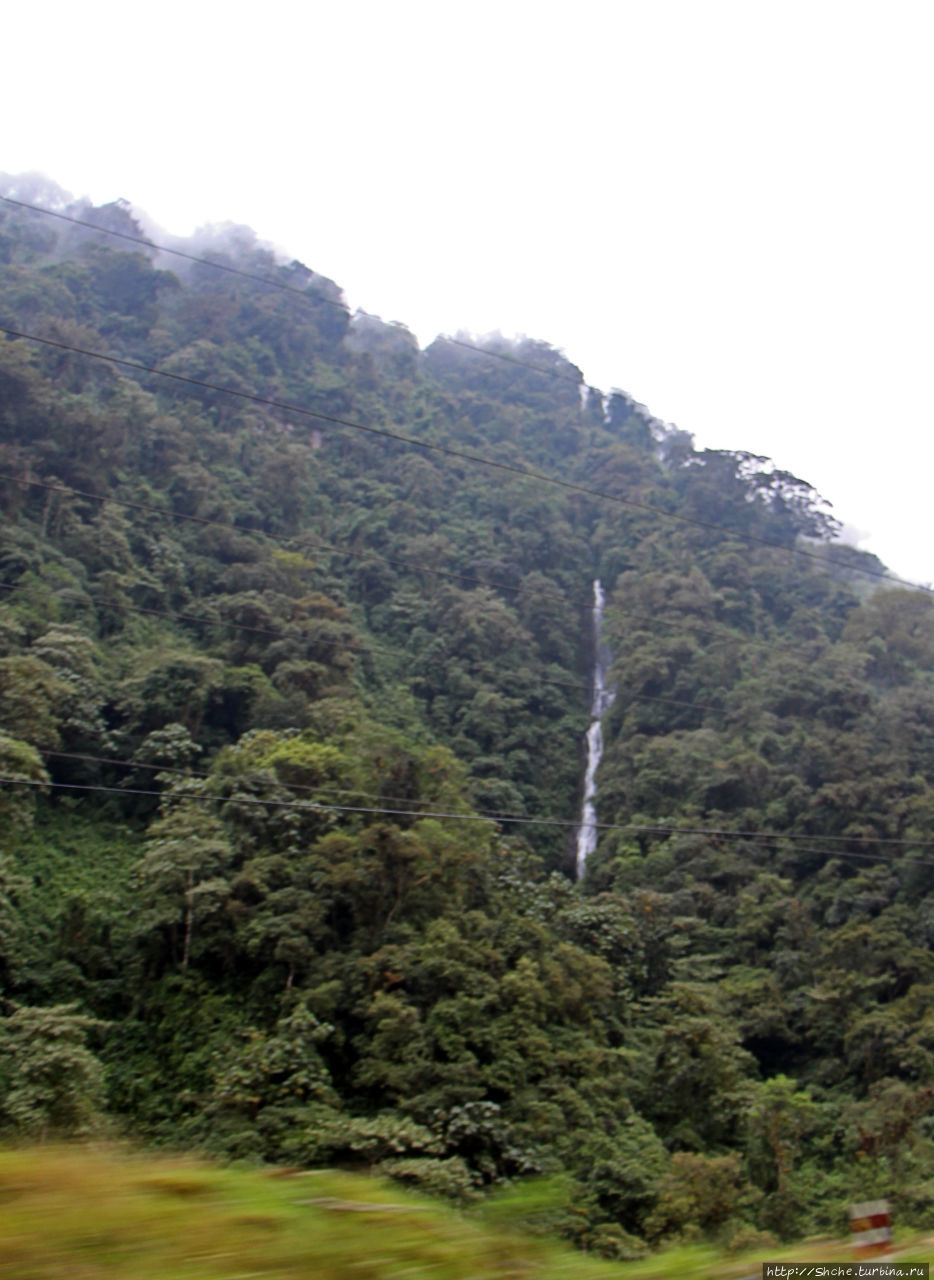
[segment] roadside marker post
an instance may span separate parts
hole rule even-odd
[[[891,1219],[889,1203],[886,1199],[859,1203],[851,1206],[849,1211],[852,1245],[857,1259],[880,1256],[887,1252],[891,1243]]]

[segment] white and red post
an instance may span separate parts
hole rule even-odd
[[[887,1252],[891,1244],[891,1218],[888,1200],[879,1200],[859,1203],[850,1207],[850,1226],[852,1243],[857,1259],[878,1256]]]

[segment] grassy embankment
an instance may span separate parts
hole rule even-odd
[[[754,1274],[763,1255],[726,1258],[702,1246],[667,1251],[636,1263],[608,1263],[586,1257],[555,1241],[494,1228],[477,1216],[457,1212],[366,1176],[329,1171],[274,1174],[212,1167],[185,1160],[135,1156],[118,1151],[71,1146],[0,1151],[0,1277],[21,1280],[271,1280],[504,1280],[514,1277],[540,1277],[544,1280],[686,1280],[717,1280]],[[768,1253],[796,1260],[849,1261],[847,1246],[824,1240]],[[927,1260],[920,1241],[900,1256]]]

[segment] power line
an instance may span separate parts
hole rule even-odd
[[[883,845],[912,848],[934,848],[934,841],[894,837],[797,833],[660,824],[582,823],[576,819],[539,818],[502,811],[489,811],[472,808],[471,812],[476,816],[495,820],[501,818],[519,822],[539,822],[573,828],[584,826],[607,831],[621,831],[670,836],[697,835],[722,839],[746,840],[805,841],[817,840],[851,844]],[[39,753],[44,756],[171,773],[190,779],[230,780],[234,776],[145,762],[44,749]],[[356,788],[337,788],[326,786],[313,786],[285,781],[276,776],[276,781],[288,789],[316,793],[355,795],[405,804],[428,804],[432,801],[390,796],[381,793],[369,793]],[[173,792],[154,793],[171,798]],[[213,797],[222,801],[231,797]],[[433,816],[465,816],[437,814]]]
[[[312,299],[337,308],[348,315],[349,310],[346,305],[312,289],[299,289],[278,280],[156,243],[145,237],[139,237],[56,211],[7,196],[0,196],[3,201],[11,205],[60,220],[104,235],[108,235],[168,255],[172,255],[193,263],[224,272],[294,295],[307,302]],[[525,368],[542,375],[573,383],[577,387],[584,385],[583,380],[525,361],[513,356],[476,345],[454,337],[443,336],[442,341]]]
[[[530,363],[514,356],[488,348],[481,347],[458,338],[444,335],[443,341],[478,353],[487,356],[515,365],[558,380],[572,382],[578,389],[587,385],[582,377],[578,378],[536,365]]]
[[[173,254],[208,267],[214,267],[294,294],[304,299],[314,296],[330,304],[342,306],[332,300],[305,290],[299,290],[268,277],[261,276],[164,246],[158,245],[147,239],[132,236],[122,232],[9,197],[2,196],[6,202],[37,213],[44,214],[108,235],[131,241],[162,252]],[[505,583],[489,582],[425,565],[391,558],[372,550],[357,551],[330,543],[324,543],[312,548],[318,550],[322,544],[338,554],[363,559],[370,557],[398,567],[414,568],[432,575],[479,586],[486,586],[502,592],[517,592],[522,589]],[[583,385],[581,381],[547,368],[524,361],[514,356],[488,348],[480,347],[458,338],[447,337],[443,340],[467,349],[528,369],[543,375],[571,381],[578,386]],[[263,530],[174,513],[168,513],[159,508],[148,508],[143,504],[123,503],[127,506],[135,505],[140,509],[152,509],[177,518],[194,520],[201,523],[209,523],[246,532],[251,532],[282,542],[300,542],[299,536],[288,538]],[[850,569],[879,577],[898,585],[904,585],[925,591],[929,589],[907,581],[895,578],[888,573],[859,568],[855,566],[842,566]],[[554,598],[570,604],[574,607],[586,607],[588,602],[566,601],[563,596],[557,594]],[[759,644],[767,648],[780,647],[748,639],[742,642],[747,646]],[[99,501],[120,501],[86,493],[82,495]],[[691,630],[698,631],[703,630],[710,634],[717,634],[716,629],[699,627],[695,624]],[[830,564],[841,564],[828,557],[812,557]],[[28,483],[11,476],[7,478],[17,483]],[[807,555],[810,553],[789,549],[795,554]],[[730,632],[723,631],[724,635],[734,639]],[[767,545],[780,546],[780,544],[770,543]],[[673,514],[660,511],[660,514]],[[746,535],[736,534],[741,538]]]
[[[181,383],[329,423],[482,466],[517,477],[543,483],[621,506],[650,513],[683,524],[725,534],[731,538],[778,550],[789,555],[802,557],[827,567],[858,573],[934,595],[934,588],[921,586],[893,576],[886,571],[851,565],[838,560],[700,519],[665,510],[650,504],[622,497],[578,483],[433,442],[419,440],[406,434],[357,422],[250,392],[242,391],[188,376],[6,327],[0,325],[0,332],[17,339],[22,339]]]
[[[336,306],[346,311],[345,305],[309,290],[300,290],[269,277],[262,276],[165,246],[161,246],[145,238],[135,237],[125,233],[6,196],[0,196],[7,203],[84,227],[106,235],[114,236],[164,253],[173,254],[189,261],[237,275],[293,294],[306,300],[311,296],[330,305]],[[852,572],[862,573],[889,581],[896,585],[902,585],[934,594],[934,589],[893,576],[888,572],[845,564],[830,557],[823,557],[749,534],[745,534],[711,523],[697,520],[612,495],[590,491],[595,496],[605,497],[615,501],[649,510],[661,515],[703,527],[722,531],[743,539],[774,547]],[[486,347],[481,347],[458,338],[444,335],[443,340],[449,343],[532,371],[541,375],[571,382],[578,387],[587,385],[583,380],[522,360],[515,356]],[[571,486],[557,478],[548,477],[543,474],[522,471],[517,468],[507,468],[553,483]],[[493,466],[507,466],[472,456],[470,460]],[[228,394],[245,395],[228,388],[215,388]],[[95,353],[83,352],[101,359],[117,359]],[[374,430],[358,424],[343,423],[342,425],[355,425],[362,430]],[[148,370],[166,376],[175,376],[159,370]],[[410,443],[428,447],[421,442],[407,438]],[[293,411],[304,412],[293,406]],[[406,437],[396,436],[393,438],[402,439]],[[454,456],[471,457],[464,454]],[[43,339],[34,338],[37,342]]]
[[[782,846],[768,839],[762,840],[756,839],[755,843],[774,852],[781,852],[803,856],[816,856],[831,860],[840,859],[896,865],[898,859],[881,855],[832,849],[823,849],[811,847],[794,847],[790,849]],[[905,855],[904,861],[913,866],[934,867],[934,862]],[[826,837],[816,837],[822,840]]]
[[[83,784],[10,778],[0,774],[0,784],[25,786],[41,789],[54,788],[93,792],[111,793],[123,796],[149,796],[164,800],[179,799],[199,800],[215,803],[227,803],[320,813],[329,810],[344,812],[439,818],[476,821],[492,821],[477,814],[461,814],[450,812],[429,812],[414,810],[337,805],[326,802],[319,804],[311,802],[273,800],[239,795],[227,796],[195,792],[158,791],[106,786],[98,784]],[[550,825],[557,824],[560,820],[516,818],[509,821],[536,821]]]
[[[823,564],[850,569],[900,585],[912,586],[916,585],[890,576],[887,572],[844,565],[830,558],[784,546],[773,541],[727,529],[726,527],[665,511],[648,504],[622,498],[541,473],[529,471],[523,468],[451,449],[445,446],[416,440],[415,438],[358,423],[345,419],[277,401],[251,393],[238,391],[201,380],[144,365],[130,361],[32,335],[0,327],[0,331],[14,337],[22,338],[116,364],[136,370],[170,378],[174,380],[219,392],[232,395],[304,415],[335,424],[379,435],[419,447],[439,451],[448,455],[537,480],[612,501],[619,504],[645,510],[686,523],[725,533],[749,541],[787,551],[791,554],[800,555]],[[282,541],[288,541],[294,544],[299,539],[293,538],[285,538],[280,535],[270,535],[266,531],[253,529],[224,522],[214,521],[204,517],[184,516],[189,519],[201,524],[213,524],[235,529],[242,532],[255,533]],[[705,710],[716,711],[721,709],[675,699],[668,699],[644,694],[635,696],[645,700],[684,706],[689,706]],[[171,514],[150,504],[124,502],[120,505],[155,511],[159,515]],[[546,683],[563,685],[565,687],[584,688],[588,687],[550,680]],[[66,221],[76,221],[97,230],[106,230],[89,223],[85,224],[62,215],[54,215],[64,217]],[[97,495],[86,494],[82,495],[100,501],[108,500]],[[444,571],[431,570],[428,566],[420,566],[425,570],[448,576]],[[267,278],[255,277],[266,283],[271,283]],[[473,579],[479,585],[490,585]],[[503,357],[519,364],[512,357]],[[302,291],[290,290],[303,296]],[[209,620],[197,619],[187,619],[204,622]],[[463,346],[471,345],[454,340]],[[139,241],[155,248],[147,241]],[[133,237],[125,237],[123,233],[118,233],[125,238],[137,239]],[[386,557],[377,557],[391,562]],[[40,486],[39,487],[54,488],[54,486]],[[547,372],[538,368],[537,372]],[[931,590],[927,588],[917,588],[921,590]],[[186,615],[176,615],[184,619]],[[372,645],[371,651],[377,651]],[[483,352],[483,348],[475,348]],[[23,202],[9,201],[22,204]],[[368,553],[356,553],[363,555]]]
[[[617,497],[539,473],[454,450],[438,445],[431,445],[406,436],[323,414],[297,406],[284,404],[269,399],[223,387],[127,361],[40,338],[34,335],[20,334],[10,330],[0,330],[10,335],[44,343],[90,357],[107,360],[113,363],[186,382],[225,394],[230,394],[319,419],[352,428],[386,436],[418,447],[431,448],[462,459],[564,487],[629,506],[645,510],[693,525],[719,531],[740,539],[768,546],[852,572],[857,572],[883,579],[897,585],[905,585],[919,590],[930,591],[913,583],[892,577],[889,573],[844,564],[831,558],[786,547],[782,544],[749,534],[744,534],[713,523],[690,518],[642,503]],[[48,210],[6,197],[0,197],[10,204],[34,210],[95,231],[116,236],[161,252],[174,254],[179,257],[255,281],[262,284],[292,293],[307,300],[311,297],[344,310],[344,304],[306,290],[300,290],[278,281],[205,259],[163,246],[159,246],[149,241]],[[582,385],[582,381],[549,369],[534,365],[504,353],[480,347],[456,338],[447,338],[448,342],[531,370],[540,374],[572,382],[577,386]],[[335,548],[332,543],[331,549],[341,554],[364,557],[370,555],[387,563],[420,569],[434,574],[501,590],[519,590],[504,584],[488,584],[476,579],[467,579],[462,575],[452,574],[425,566],[417,566],[407,562],[395,561],[374,552],[357,552]],[[217,621],[184,614],[171,614],[138,606],[123,606],[137,612],[154,614],[179,620],[196,622],[207,625],[218,625]],[[703,707],[699,704],[670,699],[635,694],[630,696],[647,700],[719,712],[723,708]],[[259,634],[279,636],[283,634],[270,632],[260,628],[226,622],[220,624]],[[739,641],[745,645],[760,644],[764,647],[771,647],[766,642],[748,641],[724,631],[724,638]],[[547,681],[543,683],[558,684],[570,688],[588,688],[581,685],[572,685],[568,682]],[[244,529],[240,531],[258,533],[264,536],[276,537],[261,530]],[[200,523],[221,523],[190,516]],[[709,628],[699,628],[695,623],[694,630],[704,630],[716,634]],[[394,651],[373,648],[373,651],[391,653]],[[296,539],[279,538],[280,541],[289,541],[294,543]],[[114,499],[98,499],[96,495],[85,495],[103,501]],[[152,508],[162,514],[175,514]],[[755,839],[755,833],[745,833]],[[397,658],[407,655],[396,653]],[[790,837],[777,836],[782,839]]]
[[[100,757],[84,753],[73,753],[47,749],[40,752],[43,756],[123,767],[129,769],[143,769],[155,772],[175,774],[182,778],[224,780],[234,776],[136,761],[127,761],[109,757]],[[315,786],[284,781],[275,775],[276,781],[289,790],[328,795],[349,795],[401,804],[429,804],[433,801],[387,795],[383,793],[371,793],[359,788],[338,788],[325,785]],[[472,814],[493,820],[505,820],[526,821],[528,816],[501,811],[489,811],[472,808]],[[570,820],[547,820],[570,826],[578,825]],[[156,794],[171,795],[165,792]]]
[[[582,825],[569,820],[503,815],[493,818],[476,813],[465,813],[341,805],[328,802],[317,804],[306,802],[271,800],[239,795],[224,796],[197,792],[157,791],[106,786],[98,784],[81,784],[11,778],[0,775],[0,784],[27,787],[40,790],[61,789],[126,796],[144,796],[166,801],[175,799],[301,811],[319,814],[330,811],[387,816],[404,816],[424,819],[541,825],[555,827],[574,827]],[[844,850],[798,847],[797,853],[833,858],[854,858],[892,863],[896,860],[879,855],[854,853]],[[688,829],[643,827],[632,824],[593,824],[604,830],[665,833],[669,835],[692,834]],[[732,834],[755,842],[770,843],[788,838],[777,832],[761,836],[756,833],[736,833],[718,832],[718,837]],[[910,864],[934,867],[934,862],[909,857]],[[929,842],[904,842],[909,847],[925,847]],[[846,841],[849,837],[829,837]]]
[[[89,754],[44,749],[39,752],[45,757],[96,763],[154,772],[174,774],[184,778],[210,779],[228,776],[187,768],[180,768],[167,765],[133,760],[129,761],[111,757],[101,757]],[[383,793],[371,793],[359,788],[338,788],[327,786],[314,786],[292,782],[284,782],[276,776],[276,781],[290,790],[318,794],[351,795],[394,803],[427,804],[431,801],[387,795]],[[484,812],[484,816],[498,816],[494,814]]]
[[[145,511],[164,516],[269,537],[282,542],[297,542],[298,538],[281,535],[267,535],[261,530],[208,518],[172,512],[154,505],[109,498],[68,487],[21,479],[1,472],[0,477],[25,485]],[[156,609],[87,595],[88,600],[96,606],[126,611],[213,627],[222,626],[275,639],[302,639],[301,635],[286,631],[274,631],[222,619]],[[350,641],[315,638],[314,644],[331,647],[343,644],[354,652],[382,653],[400,659],[411,659],[412,654],[363,641],[362,648],[353,649]],[[640,700],[718,713],[724,708],[690,701],[627,691],[626,696]],[[536,675],[536,683],[589,693],[591,685]],[[23,589],[20,584],[0,584],[0,589],[9,591]]]
[[[312,299],[340,309],[344,314],[350,314],[347,305],[311,289],[299,289],[278,280],[156,243],[144,237],[139,237],[1,194],[0,199],[8,204],[123,240],[200,265],[240,277],[293,295],[307,302]],[[578,378],[523,360],[516,356],[472,343],[449,335],[438,335],[444,342],[526,369],[544,376],[571,383],[578,388],[589,386],[582,377]],[[828,557],[819,557],[803,551],[793,551],[798,554],[849,570],[883,578],[896,584],[934,593],[934,589],[893,577],[889,573],[845,565]],[[720,528],[737,536],[751,539],[784,549],[780,544],[737,533],[713,524],[703,525],[713,529]],[[673,515],[657,508],[646,507],[660,514],[686,520],[690,518]],[[515,589],[503,586],[496,589],[509,590]],[[228,389],[228,394],[238,394]]]
[[[158,244],[144,237],[139,237],[36,205],[0,194],[0,199],[8,204],[58,219],[64,222],[118,238],[164,254],[172,255],[196,264],[202,265],[286,292],[291,293],[307,301],[310,297],[348,313],[347,305],[319,293],[294,287],[273,278],[253,273],[219,262],[199,257],[174,248]]]

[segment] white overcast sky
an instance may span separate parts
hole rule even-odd
[[[185,234],[208,222],[239,222],[342,285],[350,304],[409,325],[425,345],[439,332],[527,334],[561,347],[593,385],[624,388],[658,417],[693,432],[699,445],[763,453],[818,487],[856,537],[903,577],[934,582],[934,542],[929,535],[934,448],[930,390],[934,285],[932,158],[934,4],[912,0],[579,0],[572,4],[537,0],[317,3],[166,2],[157,6],[57,1],[12,8],[5,16],[3,172],[40,171],[73,192],[101,202],[124,196],[171,234]]]

